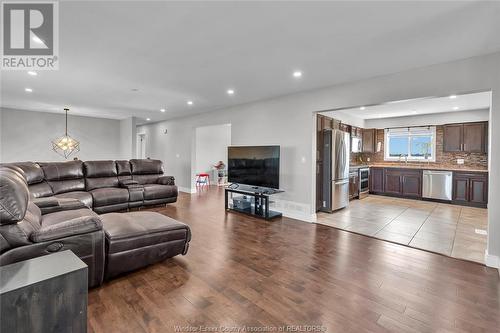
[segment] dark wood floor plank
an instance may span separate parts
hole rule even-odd
[[[189,252],[186,256],[177,257],[118,278],[90,291],[88,312],[89,332],[175,332],[175,326],[252,326],[321,325],[331,332],[500,332],[500,283],[497,271],[478,264],[455,259],[387,242],[321,225],[284,218],[266,221],[235,213],[226,213],[223,208],[223,189],[212,187],[202,193],[191,195],[181,193],[177,203],[149,209],[190,224],[193,236]]]

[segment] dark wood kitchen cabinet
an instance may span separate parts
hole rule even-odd
[[[406,170],[403,172],[401,177],[402,187],[401,194],[405,197],[422,197],[422,173],[418,170]]]
[[[482,122],[480,123],[470,123],[464,124],[463,133],[463,152],[477,152],[482,153],[486,152],[487,132],[487,123]]]
[[[449,125],[444,125],[443,130],[443,150],[446,152],[458,152],[462,151],[462,142],[463,124],[451,124]]]
[[[444,125],[443,130],[443,152],[468,152],[485,153],[487,149],[488,122],[477,122],[475,123],[453,124]]]
[[[390,194],[392,194],[404,197],[421,197],[422,174],[420,170],[406,169],[386,169],[385,173],[386,185],[385,191]]]
[[[365,153],[373,153],[375,152],[376,138],[376,129],[363,129],[362,132],[362,151]]]
[[[396,169],[385,169],[384,172],[384,192],[387,194],[397,195],[401,195],[402,191],[401,180],[401,172]]]
[[[453,184],[452,199],[454,203],[458,204],[481,207],[486,207],[488,200],[488,173],[457,172],[453,172]]]
[[[392,168],[371,168],[371,187],[370,192],[375,193],[401,197],[416,198],[420,198],[422,195],[422,174],[421,170],[414,169]]]
[[[371,167],[370,170],[370,179],[369,184],[371,193],[375,193],[382,194],[384,191],[384,168]]]

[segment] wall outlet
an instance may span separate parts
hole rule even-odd
[[[369,161],[371,160],[369,156],[367,159],[367,162],[371,162]]]
[[[457,164],[459,165],[463,165],[464,163],[464,159],[457,159]]]

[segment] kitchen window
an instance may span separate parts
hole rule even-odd
[[[425,127],[419,127],[397,128],[385,129],[385,139],[384,160],[389,161],[410,161],[435,162],[436,158],[436,126],[427,126]]]

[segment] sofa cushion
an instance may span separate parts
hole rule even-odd
[[[85,189],[85,183],[83,178],[79,179],[70,179],[66,180],[50,181],[49,184],[54,194],[58,194],[63,193],[77,191],[84,191]]]
[[[85,216],[74,218],[55,224],[47,226],[43,226],[38,230],[31,233],[30,239],[36,243],[49,241],[67,237],[71,237],[82,234],[85,234],[102,230],[102,224],[100,218],[97,216]]]
[[[79,179],[83,178],[83,162],[78,160],[75,161],[59,162],[39,163],[44,173],[46,181],[52,181],[72,179]]]
[[[14,163],[9,163],[5,165],[10,165],[18,167],[23,170],[24,174],[24,178],[25,177],[28,184],[29,185],[39,183],[43,181],[44,179],[44,175],[43,171],[40,166],[36,163],[32,162],[18,162]]]
[[[97,214],[91,210],[86,208],[81,209],[69,210],[60,211],[43,215],[41,225],[44,227],[50,226],[70,220],[83,217],[87,217],[100,218]]]
[[[90,178],[86,178],[85,181],[85,186],[87,191],[100,188],[106,188],[119,187],[119,181],[118,179],[115,175],[114,177],[110,177]]]
[[[118,160],[116,161],[115,161],[117,169],[118,176],[124,176],[131,175],[131,166],[129,161],[127,160]]]
[[[129,191],[125,188],[101,188],[95,189],[90,191],[93,198],[93,206],[96,207],[105,206],[123,203],[127,203],[129,198]]]
[[[177,197],[178,193],[177,186],[169,185],[150,184],[146,184],[142,187],[144,187],[144,199],[147,200],[161,199],[166,198]]]
[[[29,191],[31,196],[35,198],[46,197],[52,196],[53,192],[51,187],[48,182],[44,181],[41,182],[29,185]]]
[[[60,198],[67,199],[67,198],[74,199],[78,200],[87,206],[87,207],[92,208],[93,206],[93,201],[92,196],[89,192],[81,191],[75,191],[73,192],[68,192],[55,195],[56,198]]]
[[[24,218],[28,206],[29,198],[29,193],[27,183],[23,175],[19,172],[7,167],[2,167],[0,170],[0,224],[10,224],[18,222]]]
[[[77,161],[61,162],[39,163],[43,170],[46,179],[51,187],[54,194],[76,191],[81,191],[85,190],[85,185],[83,177],[83,162],[78,160]]]
[[[136,181],[140,184],[142,185],[145,184],[156,184],[160,176],[159,174],[147,174],[145,175],[134,175],[133,174],[132,179]]]
[[[131,212],[127,213],[109,213],[100,216],[103,224],[103,229],[105,230],[106,240],[109,246],[109,254],[120,252],[176,240],[184,240],[189,243],[191,235],[189,227],[185,224],[163,215],[153,212]]]
[[[91,178],[108,177],[117,177],[117,170],[115,162],[111,160],[105,160],[103,161],[86,161],[83,163],[84,169],[85,177]]]
[[[131,167],[132,171],[132,174],[136,175],[141,174],[163,174],[163,169],[162,162],[161,160],[147,159],[131,159],[130,162]]]

